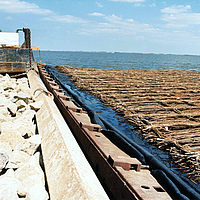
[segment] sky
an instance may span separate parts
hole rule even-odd
[[[168,0],[164,1],[160,0],[0,0],[0,29],[4,32],[14,32],[19,28],[27,27],[31,30],[33,46],[40,46],[41,50],[62,51],[95,51],[120,52],[122,48],[123,52],[146,53],[183,54],[200,55],[200,0]],[[22,43],[23,33],[20,33],[20,42]]]

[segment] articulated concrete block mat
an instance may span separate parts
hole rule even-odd
[[[40,110],[37,112],[36,117],[39,133],[42,137],[42,150],[45,168],[50,195],[51,199],[59,200],[64,199],[108,199],[106,194],[93,171],[82,152],[71,132],[61,115],[56,106],[51,98],[42,93],[38,97],[36,100],[43,100],[43,104]],[[37,84],[34,77],[33,85]]]

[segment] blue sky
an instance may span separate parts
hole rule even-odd
[[[122,48],[124,52],[150,53],[191,54],[200,55],[200,0],[168,0],[164,1],[160,0],[84,0],[7,0],[0,0],[0,29],[5,32],[15,32],[17,28],[30,27],[32,34],[32,46],[41,46],[41,50],[90,51],[97,51],[120,52]]]

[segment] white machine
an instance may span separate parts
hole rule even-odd
[[[0,32],[0,46],[19,46],[19,33],[4,32]]]

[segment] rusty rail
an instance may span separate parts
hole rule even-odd
[[[70,98],[65,95],[63,90],[59,88],[58,84],[53,80],[47,72],[45,68],[40,65],[38,65],[40,75],[48,90],[54,95],[54,99],[65,119],[86,156],[98,177],[101,180],[102,184],[110,196],[115,199],[171,199],[164,189],[160,186],[154,177],[150,174],[149,170],[141,168],[141,164],[136,158],[132,158],[126,154],[107,139],[101,132],[101,127],[96,124],[92,124],[87,114],[83,112],[83,110],[75,105]]]

